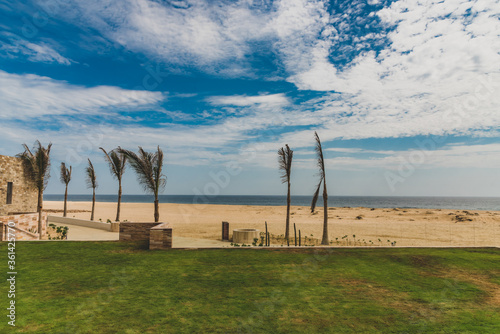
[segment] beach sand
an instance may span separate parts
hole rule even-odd
[[[328,209],[329,223],[329,234],[332,245],[347,246],[389,246],[395,241],[397,246],[500,246],[500,211],[446,210],[434,209],[338,208],[332,207]],[[269,232],[277,236],[285,233],[286,206],[207,205],[185,204],[160,204],[160,221],[172,223],[174,236],[219,240],[221,236],[221,221],[230,222],[230,235],[235,228],[254,228],[265,231],[264,221],[268,223]],[[302,244],[307,236],[306,244],[316,243],[321,239],[323,227],[323,209],[319,207],[316,213],[311,214],[308,207],[292,206],[291,217],[290,236],[294,235],[293,223],[301,231]],[[153,221],[153,203],[122,203],[121,220],[141,222]],[[91,202],[68,202],[68,217],[90,219]],[[116,203],[98,202],[96,206],[95,219],[105,221],[109,219],[113,221],[116,215]],[[44,208],[49,214],[62,216],[63,201],[44,201]]]

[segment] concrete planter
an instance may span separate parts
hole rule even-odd
[[[68,225],[75,225],[92,228],[100,229],[108,231],[111,231],[111,224],[108,223],[92,221],[74,218],[63,217],[57,216],[48,216],[48,222],[51,223],[56,223]]]
[[[259,241],[260,239],[260,231],[256,229],[234,229],[233,232],[233,243],[244,244],[251,245],[256,237]]]

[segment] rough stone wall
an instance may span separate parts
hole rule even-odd
[[[6,156],[0,155],[0,216],[15,213],[37,212],[37,198],[38,194],[36,189],[25,175],[23,164],[20,158]],[[7,204],[7,183],[12,181],[13,185],[12,204]]]
[[[169,223],[163,223],[150,229],[150,234],[149,249],[168,249],[172,248],[172,228]]]
[[[119,241],[150,241],[150,229],[160,224],[161,223],[141,222],[121,222],[120,224]]]
[[[15,227],[23,231],[15,231],[16,236],[16,240],[38,240],[38,213],[31,213],[29,214],[25,214],[4,216],[0,216],[0,223],[3,223],[3,236],[2,240],[6,240],[7,236],[6,229],[8,222],[13,221],[15,222]],[[42,217],[42,239],[46,239],[47,235],[47,214],[43,212]]]

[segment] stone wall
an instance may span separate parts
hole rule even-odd
[[[168,249],[172,248],[172,226],[168,223],[162,223],[150,229],[149,249]]]
[[[148,241],[149,243],[150,237],[150,229],[162,223],[155,223],[147,222],[121,222],[120,224],[119,241]]]
[[[38,213],[31,213],[27,214],[23,214],[4,216],[0,216],[0,221],[3,225],[3,236],[1,240],[6,240],[7,236],[6,230],[8,222],[13,221],[15,224],[16,229],[15,232],[16,236],[16,240],[38,240]],[[42,217],[42,239],[46,239],[47,233],[47,214],[43,212]]]
[[[25,175],[23,164],[20,158],[6,156],[0,155],[0,216],[16,213],[37,212],[37,198],[38,194],[36,189]],[[12,204],[7,204],[7,189],[9,181],[13,183],[12,194]]]

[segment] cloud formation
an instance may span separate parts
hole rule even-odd
[[[32,74],[21,75],[8,73],[0,70],[0,109],[4,112],[0,113],[0,118],[12,120],[24,120],[51,115],[99,115],[111,109],[122,108],[132,108],[136,110],[153,106],[164,100],[165,96],[160,92],[139,91],[122,89],[118,87],[106,86],[87,87],[75,85],[45,77]]]

